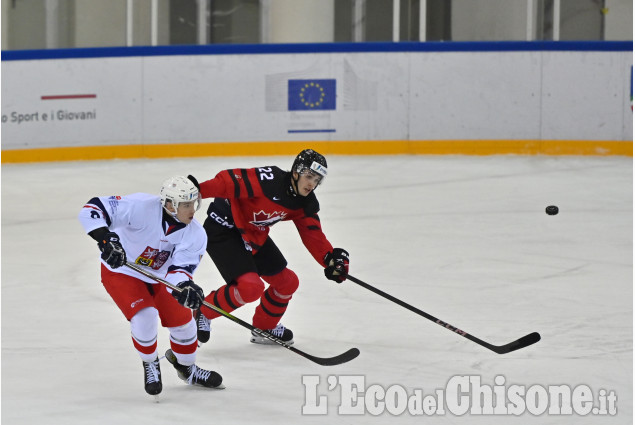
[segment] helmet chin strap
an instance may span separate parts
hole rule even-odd
[[[168,209],[166,204],[164,204],[163,207],[164,210],[175,220],[180,223],[182,222],[177,218],[177,213],[176,209],[174,212]],[[175,206],[173,205],[175,204],[171,203],[173,207]]]
[[[299,175],[297,172],[298,176],[297,178],[294,177],[294,173],[292,170],[291,177],[291,182],[289,188],[289,192],[291,196],[295,197],[298,195],[297,191],[297,187],[299,179]]]

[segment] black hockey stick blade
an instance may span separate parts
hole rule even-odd
[[[264,331],[251,325],[213,305],[206,302],[203,303],[205,305],[238,324],[251,330],[258,335],[286,348],[291,351],[317,364],[325,366],[330,366],[342,364],[352,360],[358,356],[360,352],[357,348],[353,348],[337,356],[324,358],[311,355],[300,350]]]
[[[537,332],[533,332],[505,345],[500,346],[496,346],[486,347],[499,354],[504,354],[524,348],[537,342],[541,340],[541,335]]]
[[[539,333],[535,332],[529,334],[503,346],[496,346],[482,340],[425,312],[377,288],[350,275],[346,277],[351,281],[389,300],[447,329],[499,354],[503,354],[518,350],[540,341],[541,337]]]
[[[325,366],[333,366],[342,364],[350,361],[356,358],[360,354],[360,350],[356,348],[352,348],[345,352],[337,356],[324,358],[310,355],[299,350],[294,347],[290,346],[288,348],[292,351],[320,365]]]
[[[325,366],[330,366],[342,364],[354,359],[361,353],[357,348],[353,348],[337,356],[325,358],[314,356],[304,352],[292,346],[270,334],[262,330],[219,308],[214,305],[204,301],[203,305],[213,310],[232,321],[273,342],[315,363]],[[126,262],[126,266],[136,271],[145,276],[165,285],[173,290],[180,292],[182,290],[169,282],[145,270],[136,264],[130,262]]]

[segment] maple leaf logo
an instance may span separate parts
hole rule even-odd
[[[262,210],[256,214],[254,211],[254,220],[249,222],[252,224],[262,229],[262,228],[266,227],[271,226],[276,223],[283,220],[288,215],[284,212],[280,212],[276,211],[272,213],[267,213]]]

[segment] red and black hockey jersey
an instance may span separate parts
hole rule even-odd
[[[200,184],[201,197],[205,198],[216,197],[208,210],[209,217],[227,227],[235,226],[245,241],[249,243],[255,253],[266,241],[270,227],[278,222],[292,220],[296,227],[305,246],[318,263],[325,267],[323,260],[326,253],[334,249],[322,231],[318,214],[319,204],[313,192],[305,197],[295,194],[291,187],[291,173],[274,166],[256,168],[223,170],[212,179]]]

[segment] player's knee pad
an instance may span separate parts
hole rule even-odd
[[[148,307],[137,312],[131,319],[130,324],[132,337],[139,345],[147,347],[152,345],[156,342],[158,330],[158,311],[153,307]]]
[[[197,341],[197,329],[195,320],[192,318],[189,322],[181,326],[168,328],[170,333],[170,340],[175,343],[180,345],[187,346],[191,345]]]
[[[240,276],[236,280],[236,288],[241,299],[245,303],[253,302],[259,299],[264,291],[264,283],[256,273],[251,272]]]
[[[299,285],[299,280],[296,274],[291,270],[286,268],[278,274],[271,276],[263,276],[263,279],[278,293],[282,295],[290,296],[298,289]]]

